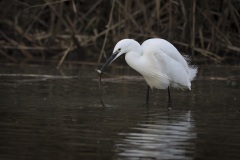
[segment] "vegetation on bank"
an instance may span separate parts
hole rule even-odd
[[[101,62],[111,53],[114,46],[120,39],[127,38],[132,38],[142,42],[146,39],[153,37],[158,37],[166,39],[175,45],[181,53],[191,55],[194,61],[201,63],[230,63],[239,64],[240,52],[240,0],[213,0],[209,1],[185,0],[99,0],[38,0],[33,1],[29,0],[14,0],[10,1],[0,1],[1,8],[0,13],[1,17],[0,22],[0,58],[8,61],[17,62],[21,60],[58,60],[60,65],[65,59],[70,60],[90,62]]]

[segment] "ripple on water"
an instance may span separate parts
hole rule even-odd
[[[131,128],[131,132],[123,133],[118,133],[122,138],[122,140],[116,142],[116,148],[117,156],[124,158],[130,157],[134,159],[134,158],[138,159],[139,157],[143,158],[160,159],[191,159],[191,156],[194,154],[195,146],[193,142],[196,137],[194,121],[188,121],[192,118],[190,113],[183,113],[176,115],[174,112],[175,116],[171,117],[160,115],[148,115],[155,120],[141,122],[135,127]]]

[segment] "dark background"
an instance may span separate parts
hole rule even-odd
[[[240,1],[236,0],[209,0],[198,1],[180,0],[176,1],[162,0],[97,0],[34,0],[0,0],[0,63],[10,62],[17,63],[24,61],[72,61],[94,63],[104,62],[106,57],[110,55],[116,43],[123,38],[132,38],[137,40],[141,43],[145,40],[152,37],[158,37],[166,39],[175,45],[182,54],[192,55],[192,59],[199,64],[239,64],[240,52]]]

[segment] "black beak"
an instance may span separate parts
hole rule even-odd
[[[119,51],[114,52],[109,58],[108,58],[106,62],[98,72],[101,74],[105,71],[108,66],[114,61],[116,56],[118,55]]]

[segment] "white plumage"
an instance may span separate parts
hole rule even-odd
[[[108,59],[104,66],[101,69],[100,74],[118,57],[123,54],[126,54],[125,59],[128,65],[132,68],[138,72],[143,76],[147,83],[151,88],[164,89],[171,87],[178,88],[187,89],[191,90],[191,81],[195,78],[197,71],[197,67],[188,65],[189,59],[181,55],[177,49],[173,45],[167,41],[163,39],[156,38],[152,38],[145,41],[141,45],[136,41],[132,39],[124,39],[120,41],[115,45],[112,56]],[[170,99],[170,92],[169,97]]]

